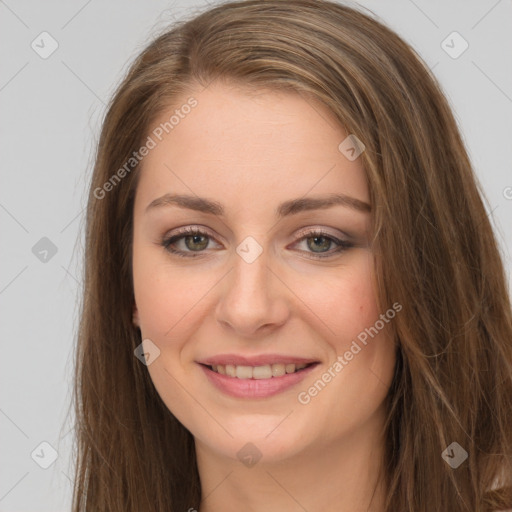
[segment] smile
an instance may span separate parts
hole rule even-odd
[[[209,365],[199,363],[199,366],[205,375],[209,383],[217,390],[230,397],[248,399],[268,398],[283,392],[297,385],[313,371],[320,363],[315,361],[308,363],[274,363],[255,366],[227,364],[215,364]]]

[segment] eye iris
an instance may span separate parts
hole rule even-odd
[[[188,249],[193,251],[197,250],[201,250],[206,248],[208,244],[208,240],[206,236],[198,234],[196,235],[185,236],[185,243]],[[199,243],[201,247],[191,247],[189,243],[187,243],[191,240],[192,240],[194,244]],[[199,242],[197,240],[202,238],[204,239],[202,244]]]
[[[322,236],[314,236],[316,237],[312,237],[308,238],[308,247],[314,251],[315,252],[322,252],[320,251],[315,251],[315,248],[325,249],[329,249],[331,241],[331,240],[326,237]],[[313,246],[310,242],[312,239],[316,244],[318,240],[322,240],[325,242],[319,246]]]

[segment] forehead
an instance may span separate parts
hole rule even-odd
[[[159,194],[173,191],[219,198],[248,205],[257,202],[278,202],[287,198],[303,196],[309,192],[328,193],[337,192],[349,194],[358,199],[369,202],[365,175],[360,158],[350,162],[338,147],[348,135],[325,106],[297,93],[265,90],[256,91],[214,82],[204,90],[184,95],[158,117],[148,132],[156,144],[143,161],[137,193],[140,201],[149,202]],[[194,108],[183,108],[190,103],[190,97],[196,102]]]

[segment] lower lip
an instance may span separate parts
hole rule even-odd
[[[201,364],[200,365],[210,382],[220,390],[226,394],[238,398],[264,398],[272,396],[282,392],[301,382],[304,378],[308,376],[319,363],[315,363],[304,369],[298,372],[288,374],[278,377],[274,377],[266,379],[241,379],[220,374]]]

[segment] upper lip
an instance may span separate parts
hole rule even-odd
[[[198,363],[210,366],[217,365],[251,366],[261,366],[275,364],[302,364],[317,363],[318,361],[313,359],[287,355],[277,354],[264,354],[252,356],[243,356],[235,354],[221,354],[214,356],[202,360]]]

